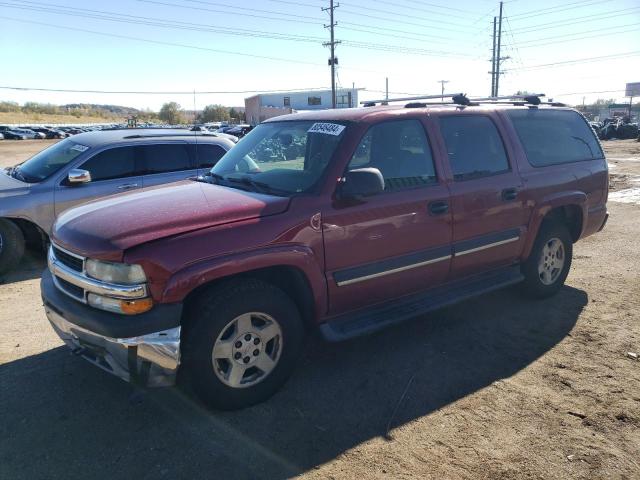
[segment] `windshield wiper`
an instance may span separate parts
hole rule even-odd
[[[247,176],[241,177],[226,177],[225,180],[237,183],[241,183],[250,187],[256,192],[261,193],[271,194],[278,195],[288,195],[292,192],[287,191],[287,190],[275,188],[266,183],[254,180]]]

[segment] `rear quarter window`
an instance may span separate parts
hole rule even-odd
[[[514,127],[525,151],[529,163],[536,167],[604,158],[604,155],[593,131],[581,115],[576,112],[567,110],[550,110],[529,109],[525,110],[511,110],[506,112]]]

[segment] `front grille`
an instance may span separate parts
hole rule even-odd
[[[58,262],[77,272],[83,272],[83,261],[82,259],[69,254],[58,248],[53,245],[53,251],[56,258]]]
[[[75,285],[59,277],[56,277],[56,281],[58,282],[60,288],[70,295],[79,299],[84,299],[84,291],[82,288]]]

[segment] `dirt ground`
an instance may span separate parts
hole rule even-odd
[[[640,479],[640,362],[627,352],[640,353],[640,204],[624,194],[621,201],[609,201],[610,221],[603,232],[578,243],[566,287],[556,297],[537,302],[522,299],[509,289],[451,307],[372,336],[336,345],[310,339],[302,363],[286,386],[268,402],[240,412],[208,412],[191,397],[173,388],[141,392],[70,354],[48,325],[40,302],[38,277],[45,264],[40,255],[29,255],[18,271],[6,277],[0,287],[0,479],[89,478],[310,478],[557,479],[561,478]],[[640,142],[612,141],[604,143],[612,168],[612,194],[632,190],[640,174]],[[0,142],[0,164],[8,165],[41,148],[44,142],[4,142]]]

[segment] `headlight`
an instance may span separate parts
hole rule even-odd
[[[105,262],[103,261],[88,259],[85,264],[86,274],[95,279],[110,283],[123,284],[138,284],[146,282],[146,276],[143,269],[140,265],[131,265],[120,263]]]

